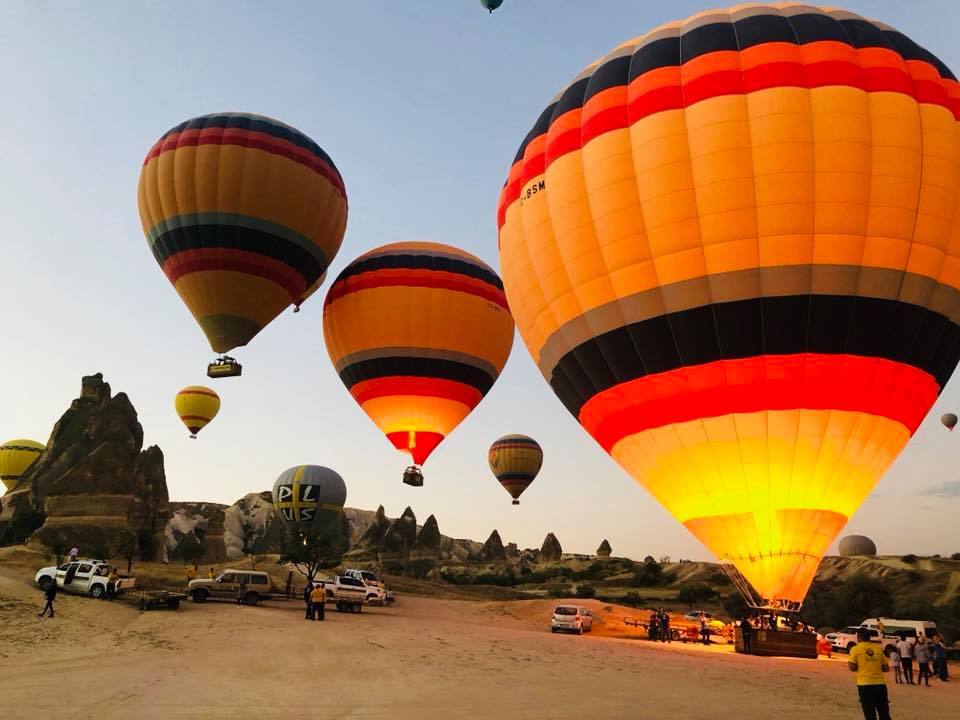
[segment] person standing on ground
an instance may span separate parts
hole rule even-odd
[[[37,616],[43,618],[49,609],[49,615],[52,619],[54,616],[54,603],[57,593],[57,584],[55,578],[48,586],[44,592],[46,603],[42,612]]]
[[[245,575],[240,578],[236,595],[236,605],[239,607],[245,603],[245,599],[247,587],[247,579]]]
[[[322,582],[317,584],[312,591],[310,599],[311,603],[312,611],[314,618],[318,615],[319,621],[325,621],[325,609],[326,591]]]
[[[914,656],[917,662],[919,673],[917,680],[917,685],[924,683],[929,688],[929,679],[931,676],[929,664],[931,657],[930,647],[923,633],[919,633],[914,649]]]
[[[117,583],[119,579],[119,575],[116,569],[111,567],[107,580],[107,586],[106,597],[111,600],[116,597],[116,593]]]
[[[197,564],[195,564],[186,570],[186,575],[187,583],[197,578],[199,573],[199,568]]]
[[[305,620],[313,620],[312,605],[311,597],[314,588],[313,583],[308,581],[308,583],[303,592],[303,597],[306,608]]]
[[[649,618],[648,635],[650,640],[655,641],[659,639],[659,630],[660,622],[658,613],[656,611],[652,611]]]
[[[670,617],[668,611],[667,613],[662,607],[659,612],[660,625],[659,629],[661,642],[665,642],[672,643],[672,638],[670,632]]]
[[[947,663],[946,653],[943,644],[942,636],[938,635],[934,638],[932,650],[933,656],[933,663],[934,673],[941,682],[948,682]]]
[[[892,669],[895,681],[895,684],[902,684],[901,673],[901,661],[899,653],[897,649],[893,648],[889,655],[889,662]]]
[[[710,628],[708,622],[704,613],[701,610],[699,614],[700,626],[700,632],[702,641],[704,645],[710,645]]]
[[[861,627],[857,632],[858,644],[851,649],[848,664],[849,670],[856,673],[858,693],[865,720],[890,720],[888,692],[883,673],[890,670],[879,643],[870,642],[869,630]]]
[[[744,654],[751,654],[751,637],[752,627],[750,622],[745,615],[741,620],[739,624],[741,635],[743,650]]]
[[[902,666],[904,681],[907,684],[913,684],[913,646],[905,636],[901,636],[900,641],[896,644],[896,648],[899,654]]]
[[[209,569],[208,574],[208,579],[212,580],[216,578],[216,574],[215,570],[213,566],[212,565]]]

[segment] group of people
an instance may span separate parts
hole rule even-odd
[[[325,613],[326,591],[322,582],[315,585],[309,581],[303,593],[303,597],[306,605],[306,612],[305,619],[313,621],[314,620],[325,621]]]
[[[891,651],[889,664],[893,671],[895,684],[912,684],[930,686],[929,679],[934,676],[943,682],[949,681],[947,665],[946,650],[939,634],[928,639],[921,632],[912,644],[905,636],[896,644],[896,648]],[[914,683],[913,664],[916,659],[918,674]]]
[[[672,642],[670,627],[670,616],[662,607],[651,612],[648,625],[648,638],[654,641],[667,642]]]
[[[199,577],[199,565],[195,564],[187,568],[186,575],[187,583]],[[212,580],[216,578],[216,572],[213,566],[211,566],[208,571],[207,577]]]

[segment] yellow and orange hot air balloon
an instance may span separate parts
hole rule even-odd
[[[488,464],[495,477],[511,496],[513,505],[518,505],[520,496],[533,481],[541,469],[543,461],[543,452],[538,442],[529,436],[518,434],[512,434],[500,438],[491,445],[488,452]]]
[[[32,465],[45,449],[43,444],[35,441],[24,439],[16,439],[3,443],[0,447],[0,479],[7,490],[12,490],[19,480],[20,476]]]
[[[296,307],[322,276],[342,243],[347,217],[347,200],[343,181],[331,158],[314,141],[294,128],[267,117],[243,113],[219,113],[187,120],[164,134],[148,152],[139,178],[138,201],[143,229],[156,260],[205,333],[213,350],[221,354],[246,344],[292,302]]]
[[[960,86],[940,60],[894,29],[848,12],[787,3],[705,12],[626,42],[581,72],[546,108],[520,147],[501,195],[498,215],[501,268],[511,309],[527,347],[557,395],[591,435],[709,549],[739,570],[766,605],[789,608],[802,602],[823,553],[912,436],[954,370],[960,355]]]
[[[209,388],[201,386],[188,386],[179,391],[175,397],[175,409],[180,419],[190,432],[190,437],[195,439],[197,434],[201,430],[215,418],[219,411],[221,402],[217,393]]]
[[[508,311],[500,279],[486,264],[467,252],[443,244],[423,242],[402,242],[386,245],[362,255],[345,268],[329,289],[324,306],[324,335],[329,355],[340,377],[356,401],[396,448],[410,454],[415,465],[422,465],[440,442],[471,412],[493,385],[507,360],[513,341],[513,322]],[[423,484],[416,466],[404,478],[409,485]]]

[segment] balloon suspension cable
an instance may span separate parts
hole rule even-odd
[[[740,593],[747,605],[756,610],[767,610],[782,613],[798,613],[801,607],[802,602],[779,599],[770,599],[762,597],[749,581],[729,559],[721,559],[720,567]]]

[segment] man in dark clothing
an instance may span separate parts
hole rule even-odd
[[[670,617],[668,613],[661,608],[659,616],[660,622],[660,636],[661,642],[673,642],[670,633]]]
[[[660,620],[658,615],[655,611],[651,613],[649,620],[648,633],[649,639],[656,641],[659,637],[659,632]]]
[[[303,597],[306,605],[306,610],[305,619],[312,621],[313,617],[311,599],[311,594],[313,590],[313,584],[308,582],[308,583],[303,593]]]
[[[711,629],[704,613],[702,611],[699,613],[700,625],[700,632],[702,643],[706,645],[710,645],[710,639]]]
[[[44,609],[38,616],[42,618],[47,612],[49,609],[49,615],[52,619],[54,616],[54,608],[53,604],[57,593],[57,585],[55,581],[51,581],[44,593],[46,603]]]
[[[739,626],[741,634],[743,650],[744,654],[751,654],[751,638],[752,628],[748,619],[745,615],[740,621]]]

